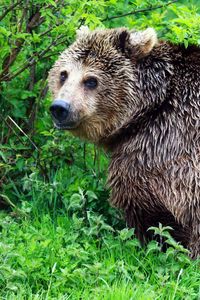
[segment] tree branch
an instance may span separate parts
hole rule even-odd
[[[22,47],[25,41],[24,39],[18,38],[15,43],[15,47],[11,49],[11,53],[6,56],[3,62],[2,68],[2,72],[0,74],[0,81],[2,81],[6,78],[5,82],[6,81],[9,81],[9,70],[12,65],[15,61],[19,53],[22,49]],[[26,33],[31,33],[32,28],[36,26],[38,26],[38,22],[40,22],[40,25],[44,20],[44,18],[41,18],[40,11],[36,11],[30,18],[28,23],[26,27]],[[20,21],[20,25],[19,32],[21,31],[22,24],[24,17],[25,12],[26,14],[26,6],[23,11],[22,16]]]
[[[11,53],[6,56],[3,62],[2,67],[2,71],[0,75],[0,78],[6,74],[7,72],[8,74],[9,69],[15,61],[24,43],[24,39],[18,38],[15,43],[15,47],[11,49]],[[22,15],[19,21],[18,26],[18,32],[21,33],[22,29],[22,25],[25,17],[27,13],[27,5],[23,8]]]
[[[0,117],[3,123],[4,121],[5,123],[10,130],[16,135],[20,142],[24,145],[24,141],[23,140],[13,128],[9,123],[7,119],[7,115],[5,119],[0,113]]]
[[[20,38],[16,40],[15,47],[12,49],[10,54],[5,58],[3,62],[2,69],[3,69],[0,75],[0,80],[1,78],[1,77],[5,75],[8,71],[11,65],[12,65],[21,49],[22,46],[24,42],[24,40]]]
[[[35,52],[35,58],[31,57],[30,57],[25,65],[20,68],[14,73],[10,75],[8,73],[4,75],[1,79],[1,81],[10,81],[17,76],[27,69],[29,67],[36,63],[38,59],[42,59],[47,52],[48,52],[51,47],[56,46],[63,43],[69,39],[67,38],[61,41],[59,40],[65,36],[64,34],[57,36],[57,39],[53,40],[46,49],[36,54]]]
[[[7,116],[7,117],[15,126],[29,141],[34,147],[36,150],[39,150],[35,143],[31,140],[31,139],[22,129],[10,116]]]
[[[27,14],[28,0],[23,10],[21,18],[18,23],[18,32],[21,32],[22,31],[23,21],[24,23],[24,18],[25,18]]]
[[[151,6],[143,9],[135,10],[132,11],[128,13],[123,14],[110,17],[108,17],[102,20],[102,22],[107,21],[118,18],[124,17],[135,14],[145,12],[154,10],[168,6],[174,3],[178,2],[178,0],[173,0],[165,4],[157,6]]]
[[[42,59],[47,59],[53,56],[58,55],[62,52],[59,51],[55,51],[57,52],[52,52],[49,54],[43,57]]]
[[[5,12],[1,14],[3,15],[0,16],[0,21],[2,21],[10,11],[11,11],[22,2],[22,0],[18,0],[18,1],[9,7],[4,11]]]

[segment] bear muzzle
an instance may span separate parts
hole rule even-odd
[[[76,120],[74,120],[70,105],[69,103],[63,100],[57,99],[56,98],[50,107],[50,111],[54,122],[56,127],[59,129],[69,129],[67,130],[73,129],[77,127],[78,123]]]

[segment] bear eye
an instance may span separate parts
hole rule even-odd
[[[86,87],[89,89],[95,89],[97,87],[98,83],[96,78],[94,77],[90,77],[84,81],[85,88]]]
[[[63,84],[67,78],[68,76],[68,75],[67,71],[62,71],[60,74],[60,83]]]

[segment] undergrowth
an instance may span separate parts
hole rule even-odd
[[[160,252],[160,246],[154,241],[150,242],[146,248],[142,248],[134,235],[134,231],[126,229],[115,230],[105,222],[101,215],[88,213],[86,218],[77,216],[77,211],[70,218],[67,213],[61,212],[52,220],[49,213],[32,217],[28,216],[18,219],[1,212],[0,219],[1,236],[0,251],[0,299],[107,299],[112,300],[149,299],[199,299],[200,295],[199,288],[200,278],[199,265],[198,261],[191,261],[181,246],[175,243],[169,237],[169,244],[172,244],[165,253]]]
[[[161,252],[161,246],[155,241],[150,242],[146,247],[141,247],[132,230],[127,229],[121,212],[111,207],[108,202],[109,192],[106,187],[106,176],[108,160],[104,154],[96,150],[93,145],[86,145],[68,134],[49,130],[51,135],[41,148],[39,153],[35,153],[20,164],[21,157],[16,155],[16,159],[13,169],[10,168],[7,184],[3,186],[4,192],[1,196],[6,209],[0,216],[0,299],[5,300],[42,299],[105,300],[129,300],[182,299],[195,300],[200,299],[200,280],[199,261],[191,261],[188,256],[187,250],[173,240],[169,233],[170,227],[151,228],[155,233],[163,236],[169,246],[166,253]],[[11,151],[21,152],[18,148]],[[6,158],[9,160],[9,151]],[[47,132],[43,132],[44,138]]]
[[[134,230],[127,230],[121,212],[111,208],[108,202],[109,192],[106,188],[105,177],[107,162],[105,155],[97,153],[93,146],[80,143],[74,138],[70,138],[71,150],[72,156],[67,158],[65,162],[52,154],[55,150],[53,146],[59,137],[58,156],[65,150],[67,135],[56,132],[47,148],[40,154],[40,165],[45,157],[45,163],[42,167],[48,175],[48,180],[44,178],[39,171],[38,162],[34,164],[31,156],[27,161],[27,172],[22,171],[21,182],[10,180],[9,186],[3,188],[8,192],[3,199],[6,204],[10,204],[10,209],[0,214],[0,299],[34,299],[113,300],[118,300],[193,299],[200,299],[200,282],[199,261],[190,261],[187,250],[173,240],[169,234],[170,228],[166,227],[150,228],[164,237],[169,247],[165,253],[161,251],[161,246],[155,241],[150,242],[146,247],[142,247],[134,235]],[[15,203],[15,197],[20,201],[20,205]]]

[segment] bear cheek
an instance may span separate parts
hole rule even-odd
[[[89,120],[94,114],[96,110],[95,107],[95,105],[89,101],[83,101],[85,100],[80,101],[74,101],[73,109],[75,114],[79,115],[80,120],[85,119]]]
[[[81,117],[80,118],[80,119],[85,118],[87,119],[94,115],[96,112],[97,100],[94,93],[93,92],[89,93],[81,87],[78,88],[78,89],[74,91],[70,98],[71,98],[71,102],[72,110]]]

